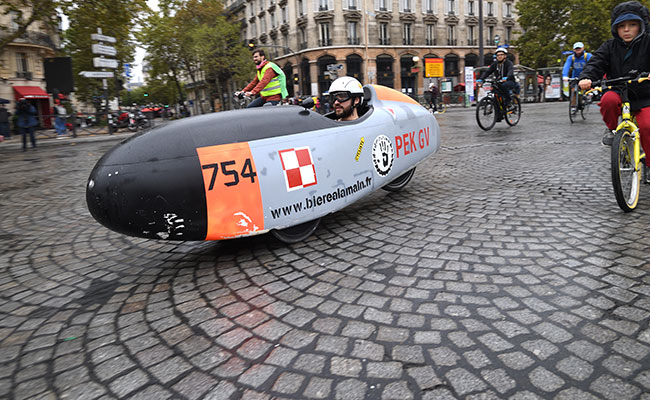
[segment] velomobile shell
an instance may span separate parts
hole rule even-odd
[[[391,89],[369,84],[364,89],[369,109],[358,121],[338,122],[295,106],[267,107],[210,114],[177,121],[129,139],[113,148],[100,159],[91,173],[87,188],[87,203],[93,217],[108,228],[131,236],[176,240],[217,240],[256,234],[300,224],[338,210],[392,181],[437,150],[440,144],[439,127],[434,117],[411,98]]]

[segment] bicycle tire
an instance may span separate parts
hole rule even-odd
[[[511,104],[506,111],[506,115],[505,119],[507,124],[510,126],[515,126],[519,122],[521,114],[521,104],[519,98],[513,96],[511,100]]]
[[[569,118],[572,124],[573,123],[574,123],[577,118],[577,114],[579,106],[578,101],[578,94],[577,89],[576,91],[572,85],[569,90],[570,90],[569,99]]]
[[[489,97],[485,97],[479,101],[476,110],[476,119],[478,124],[480,128],[486,131],[490,130],[496,123],[497,115],[495,100]]]
[[[394,192],[400,191],[402,189],[409,183],[415,171],[415,167],[414,167],[403,174],[389,183],[382,187],[382,189],[387,191]]]
[[[585,95],[582,96],[582,101],[581,116],[583,120],[586,120],[587,116],[589,112],[591,101],[588,101]]]
[[[613,190],[619,207],[625,212],[630,212],[634,210],[638,203],[640,188],[641,172],[635,169],[638,162],[634,158],[634,139],[631,133],[625,129],[618,130],[614,137],[611,150],[611,169]]]
[[[321,218],[318,218],[311,221],[309,221],[293,226],[282,229],[275,229],[271,230],[271,233],[275,238],[284,243],[289,244],[300,242],[307,238],[315,231],[319,224]]]

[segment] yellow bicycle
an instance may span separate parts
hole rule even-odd
[[[628,85],[637,84],[648,80],[648,73],[642,73],[635,78],[631,77],[624,77],[596,82],[592,83],[592,88],[586,93],[595,92],[601,92],[605,89],[615,89],[620,93],[622,101],[621,110],[622,122],[617,126],[611,149],[611,165],[612,183],[616,199],[619,206],[624,212],[629,212],[635,209],[638,203],[640,191],[641,179],[645,171],[645,155],[642,150],[639,130],[631,113],[628,92]]]

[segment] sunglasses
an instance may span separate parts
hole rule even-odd
[[[331,102],[333,103],[337,100],[341,103],[346,101],[350,99],[352,95],[348,92],[338,92],[336,93],[332,93],[331,96]]]

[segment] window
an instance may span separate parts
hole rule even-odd
[[[328,0],[318,0],[318,11],[326,11],[329,9],[328,4]]]
[[[495,30],[494,26],[488,26],[487,44],[490,45],[494,45],[494,38]]]
[[[456,1],[454,0],[447,0],[447,13],[451,15],[454,15],[456,11]]]
[[[254,37],[258,36],[257,31],[257,27],[255,22],[251,22],[251,36]]]
[[[490,16],[494,16],[494,3],[492,2],[487,2],[487,15]]]
[[[288,54],[289,52],[288,47],[289,49],[289,45],[288,34],[286,33],[283,34],[282,44],[285,48],[284,50],[284,54]]]
[[[16,70],[18,78],[22,78],[31,79],[31,74],[29,71],[27,55],[26,53],[22,53],[18,52],[20,53],[16,53]]]
[[[390,4],[391,0],[378,0],[378,5],[379,11],[390,11]]]
[[[423,12],[427,14],[433,14],[434,12],[435,7],[434,0],[423,0]]]
[[[411,6],[411,0],[400,0],[400,3],[402,7],[401,12],[405,12],[410,13],[412,9]]]
[[[504,3],[504,17],[511,18],[512,18],[512,3]]]
[[[380,45],[386,45],[390,44],[389,32],[388,23],[382,21],[379,25],[379,39]]]
[[[282,21],[283,25],[285,23],[287,23],[288,19],[288,11],[286,6],[281,8]]]
[[[475,40],[476,32],[476,26],[471,26],[471,24],[468,28],[467,33],[468,31],[468,45],[471,46],[475,46],[477,45],[477,41]]]
[[[277,27],[277,23],[276,18],[275,11],[271,11],[270,14],[271,23],[272,29],[276,28]]]
[[[506,27],[505,36],[505,43],[509,45],[512,39],[512,27]]]
[[[403,44],[406,45],[411,45],[413,44],[412,35],[412,25],[413,24],[407,23],[403,25]]]
[[[266,8],[265,7],[266,0],[259,0],[259,10],[262,11]]]
[[[305,49],[307,46],[307,39],[306,32],[304,28],[300,28],[299,30],[300,36],[300,41],[299,45],[300,49]]]
[[[266,18],[262,17],[261,19],[260,17],[260,21],[261,33],[263,34],[267,32],[267,27]]]
[[[344,8],[350,9],[351,10],[356,10],[357,8],[357,0],[343,0],[344,4]]]
[[[436,45],[435,32],[435,25],[431,24],[427,24],[425,28],[426,30],[425,34],[426,38],[426,45]]]
[[[448,25],[447,29],[448,37],[448,42],[447,44],[451,46],[455,46],[457,44],[456,35],[456,26],[454,25]]]
[[[304,5],[303,0],[297,0],[297,9],[299,17],[304,15]]]
[[[348,23],[348,44],[355,45],[359,44],[359,39],[357,33],[357,22],[355,21],[351,21],[349,22]]]
[[[474,14],[475,16],[475,1],[471,0],[469,0],[467,3],[467,15],[473,16]]]
[[[19,21],[19,14],[15,11],[10,11],[11,22],[10,23],[10,32],[14,32],[18,30],[19,28],[18,19]]]
[[[253,17],[256,15],[255,12],[254,0],[249,6],[249,17]]]
[[[320,42],[320,46],[329,46],[331,45],[330,40],[330,30],[329,23],[320,23],[319,26]]]

